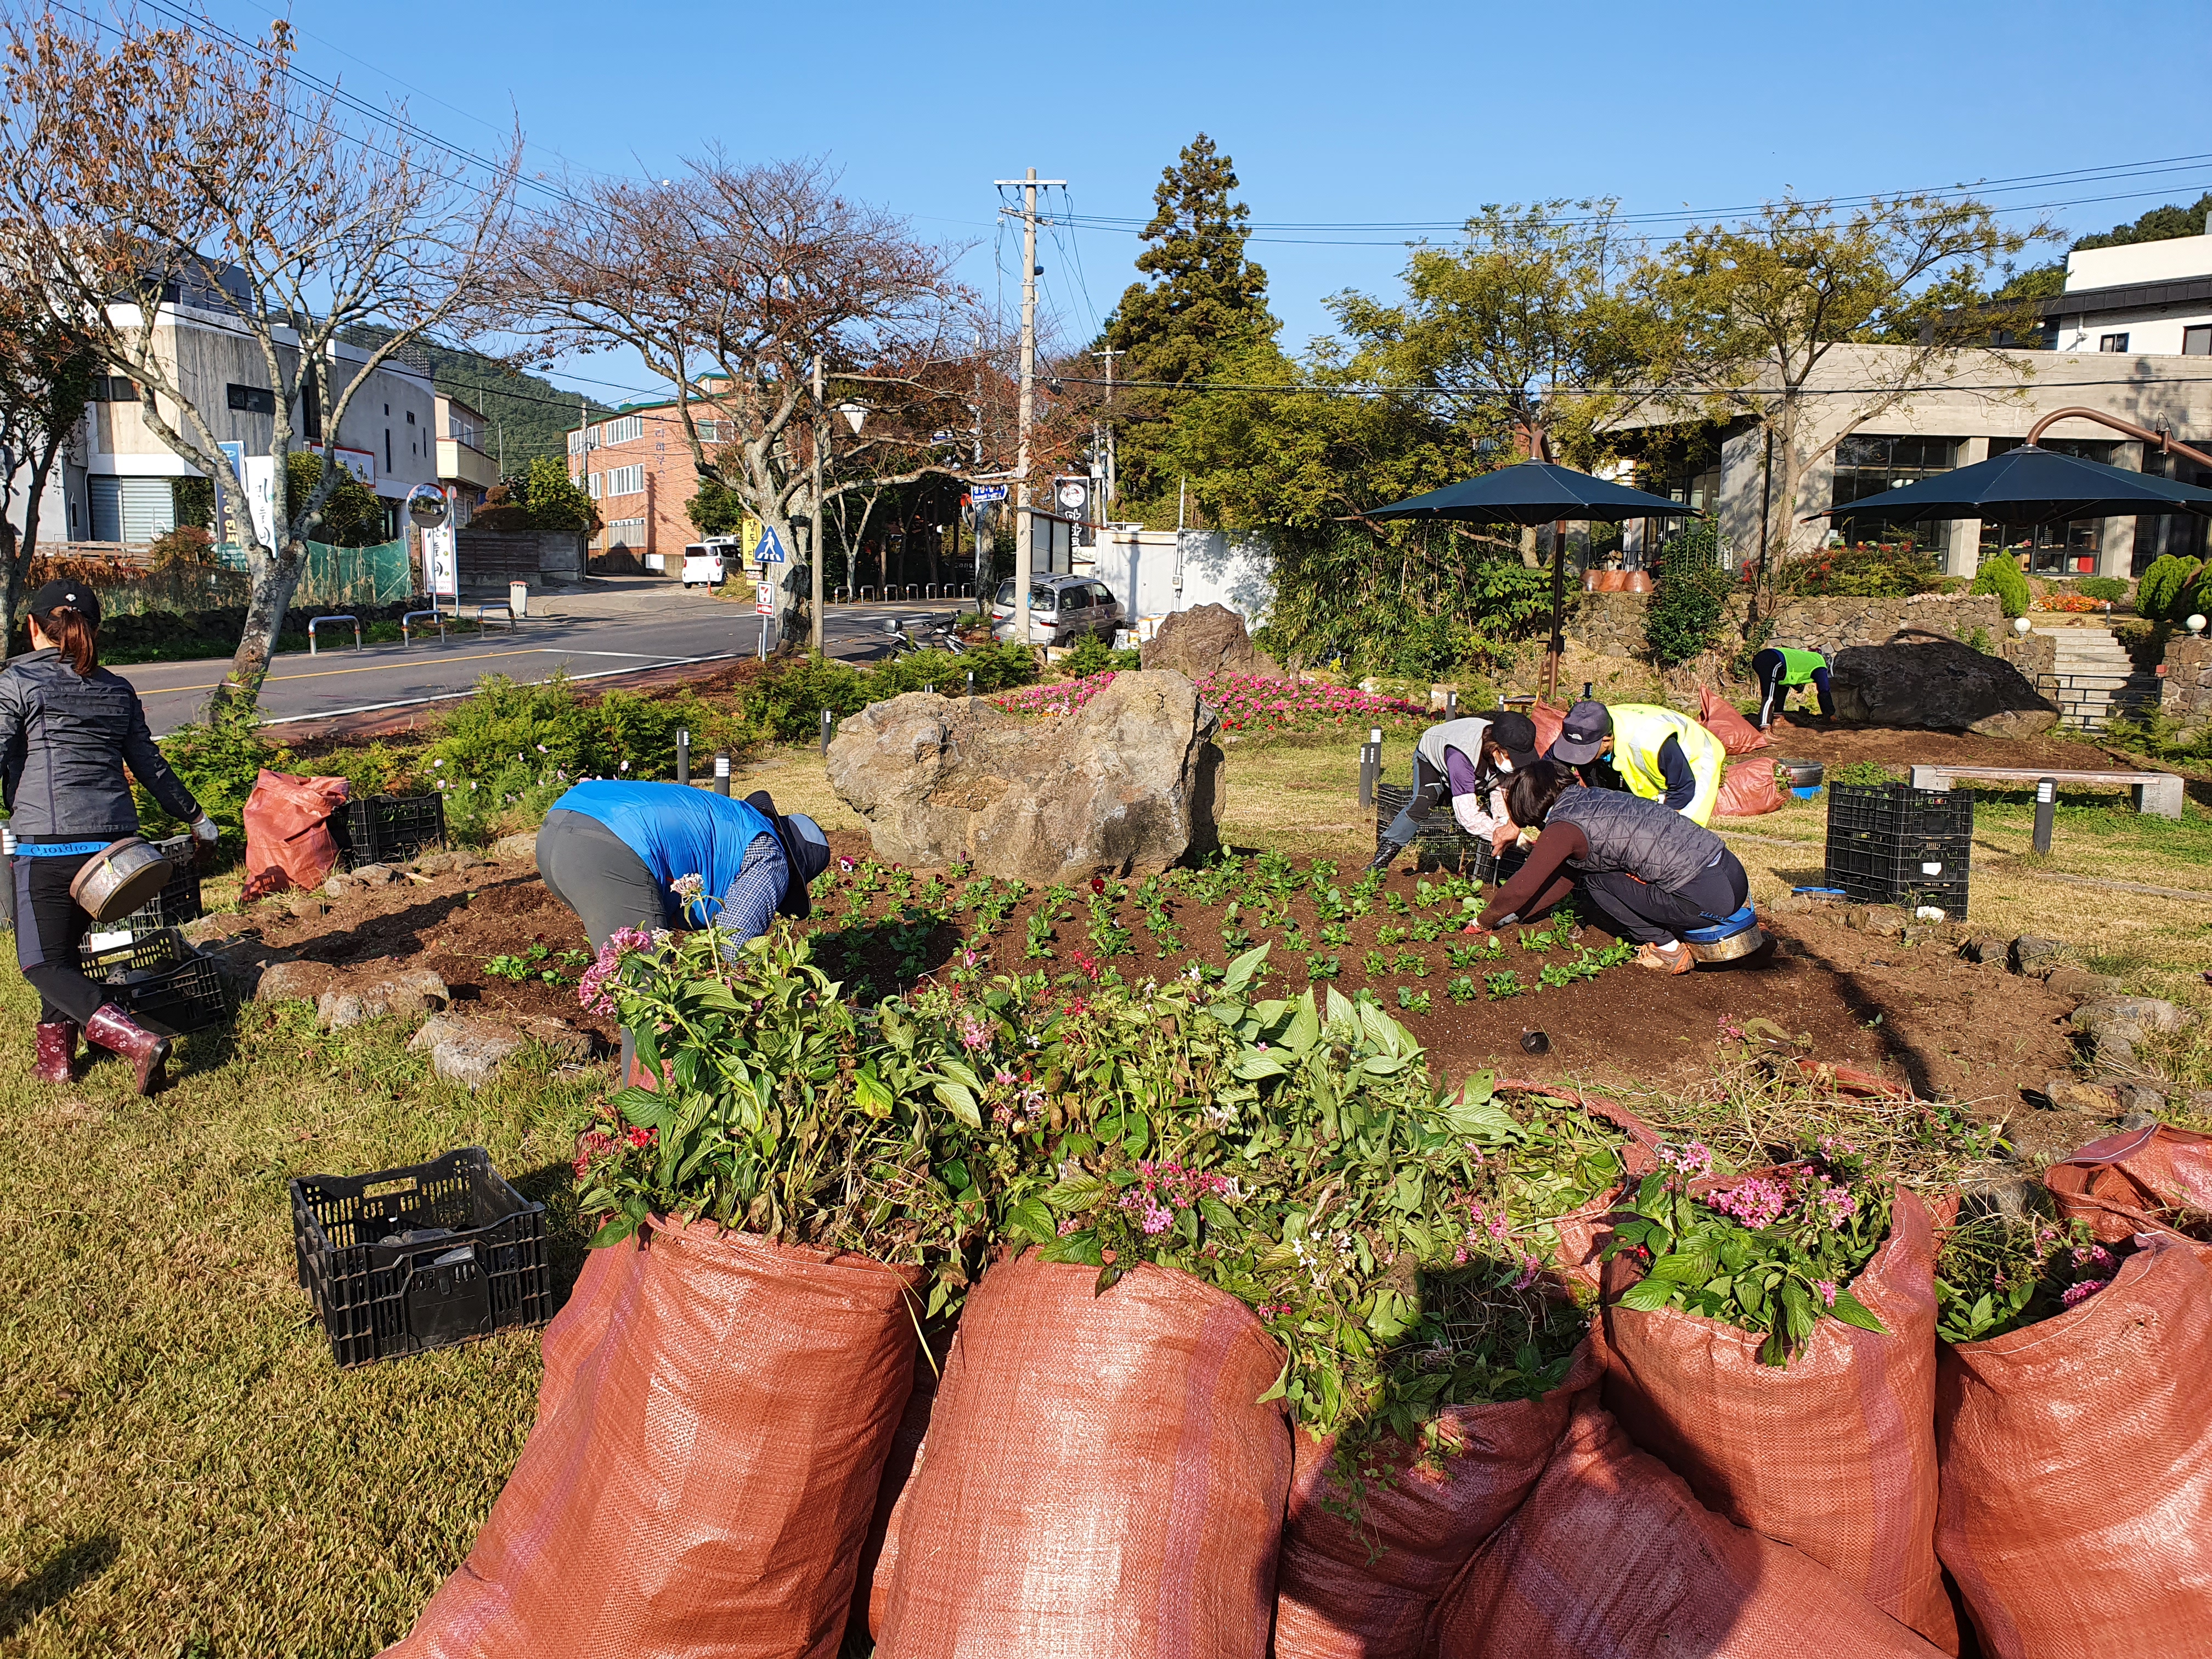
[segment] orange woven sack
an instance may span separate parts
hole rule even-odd
[[[2113,1243],[2141,1231],[2185,1237],[2163,1212],[2178,1209],[2212,1214],[2212,1137],[2156,1125],[2094,1141],[2046,1170],[2044,1179],[2063,1216],[2086,1220],[2100,1240]]]
[[[348,802],[350,786],[346,779],[336,777],[299,777],[276,773],[262,769],[243,811],[248,885],[255,897],[293,887],[306,889],[322,884],[337,861],[337,849],[327,820]]]
[[[1528,713],[1536,730],[1536,754],[1547,757],[1553,744],[1558,738],[1569,709],[1565,708],[1556,708],[1538,699],[1532,702]]]
[[[544,1424],[564,1402],[586,1358],[602,1341],[612,1316],[613,1306],[642,1264],[642,1253],[635,1249],[588,1249],[581,1272],[568,1298],[548,1325],[542,1340],[543,1370],[536,1422]]]
[[[1437,1612],[1431,1650],[1441,1659],[1795,1659],[1799,1656],[1850,1656],[1852,1659],[1932,1659],[1938,1650],[1865,1602],[1831,1573],[1795,1550],[1735,1525],[1699,1506],[1680,1479],[1633,1446],[1610,1415],[1585,1399],[1528,1502],[1469,1564]]]
[[[1785,802],[1776,783],[1772,763],[1763,758],[1737,762],[1726,768],[1715,813],[1721,817],[1742,818],[1781,810]]]
[[[532,1659],[548,1653],[681,1654],[688,1659],[831,1659],[837,1652],[886,1454],[910,1389],[916,1346],[908,1304],[915,1274],[860,1257],[790,1247],[704,1224],[656,1221],[638,1243],[608,1247],[585,1312],[554,1346],[573,1375],[556,1390],[468,1556],[390,1654],[410,1659]]]
[[[1957,1652],[1957,1624],[1933,1549],[1936,1483],[1934,1429],[1936,1310],[1930,1217],[1918,1199],[1899,1188],[1893,1195],[1890,1235],[1850,1287],[1887,1329],[1881,1336],[1829,1318],[1819,1321],[1808,1345],[1784,1368],[1759,1362],[1763,1336],[1680,1310],[1607,1307],[1605,1403],[1633,1439],[1681,1474],[1701,1501],[1730,1520],[1800,1550],[1875,1605],[1948,1652]],[[1631,1280],[1625,1259],[1607,1264],[1608,1302]]]
[[[920,1466],[901,1503],[896,1561],[877,1656],[891,1659],[1266,1659],[1273,1607],[1277,1551],[1293,1461],[1289,1431],[1279,1403],[1261,1403],[1285,1365],[1284,1353],[1246,1304],[1180,1272],[1141,1265],[1100,1296],[1092,1268],[1038,1262],[1032,1253],[993,1265],[969,1299],[945,1372]]]
[[[1419,1659],[1436,1605],[1479,1546],[1517,1509],[1548,1462],[1577,1397],[1595,1384],[1602,1367],[1587,1340],[1576,1353],[1563,1383],[1538,1400],[1445,1407],[1436,1419],[1438,1441],[1460,1449],[1434,1462],[1416,1462],[1411,1449],[1394,1439],[1375,1450],[1389,1474],[1366,1480],[1357,1527],[1325,1504],[1346,1498],[1330,1477],[1335,1440],[1295,1431],[1295,1467],[1283,1540],[1274,1645],[1275,1659]]]
[[[921,1360],[915,1366],[914,1388],[894,1437],[880,1481],[875,1509],[860,1559],[848,1628],[849,1632],[865,1632],[872,1638],[880,1634],[898,1553],[900,1531],[905,1511],[904,1500],[922,1453],[939,1389],[945,1346],[933,1341],[937,1364]]]
[[[1942,1474],[1937,1549],[1961,1590],[1984,1652],[1993,1659],[2061,1659],[2120,1649],[2172,1659],[2212,1656],[2212,1265],[2182,1241],[2154,1237],[2123,1261],[2110,1284],[2072,1309],[2016,1332],[1946,1349],[1941,1362],[1937,1415]]]
[[[1700,702],[1699,722],[1722,741],[1725,751],[1731,756],[1747,755],[1771,745],[1771,737],[1753,724],[1735,708],[1700,684],[1698,690]]]

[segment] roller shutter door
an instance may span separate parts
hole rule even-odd
[[[93,524],[92,538],[96,541],[148,543],[175,527],[174,501],[171,481],[167,477],[143,477],[94,475],[89,478]]]

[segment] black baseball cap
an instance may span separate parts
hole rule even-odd
[[[99,603],[96,595],[88,585],[81,582],[56,580],[45,584],[32,596],[28,609],[33,615],[45,616],[58,609],[71,609],[79,613],[89,627],[97,630],[100,618]]]
[[[1549,758],[1571,766],[1582,766],[1596,760],[1613,732],[1608,708],[1596,701],[1585,701],[1576,703],[1565,716],[1559,735],[1550,750]]]
[[[1516,711],[1498,714],[1491,722],[1489,738],[1502,749],[1516,770],[1524,769],[1537,759],[1537,735],[1533,720],[1527,715]]]

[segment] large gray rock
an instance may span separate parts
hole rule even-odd
[[[444,1079],[459,1083],[473,1091],[495,1079],[502,1064],[526,1044],[525,1034],[503,1021],[440,1014],[428,1019],[409,1042],[410,1051],[428,1051],[433,1073]]]
[[[2058,710],[2012,665],[1952,640],[1930,635],[1907,642],[1847,647],[1835,653],[1832,683],[1838,716],[1850,722],[1893,726],[1963,731],[1990,736],[2023,738],[2041,734],[2057,724]]]
[[[828,778],[840,797],[867,819],[877,855],[921,868],[970,860],[979,873],[1039,882],[1162,872],[1186,857],[1214,850],[1222,788],[1218,718],[1184,675],[1169,671],[1121,674],[1079,712],[1053,718],[1018,718],[985,704],[914,692],[872,706],[843,722],[828,750]]]
[[[1144,642],[1140,649],[1141,667],[1147,672],[1172,670],[1194,679],[1224,670],[1246,673],[1279,674],[1280,669],[1252,645],[1243,617],[1236,611],[1210,602],[1169,615],[1152,640]]]
[[[451,992],[440,975],[429,969],[407,969],[387,976],[332,985],[317,997],[319,1023],[325,1030],[337,1030],[371,1019],[396,1014],[410,1016],[447,1007]]]

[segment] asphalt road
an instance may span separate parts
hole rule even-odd
[[[259,705],[270,723],[319,718],[467,694],[485,674],[498,673],[524,682],[542,681],[560,672],[579,680],[751,653],[758,649],[760,621],[748,605],[647,578],[617,578],[530,596],[530,615],[510,630],[496,620],[482,633],[422,637],[411,647],[395,644],[352,648],[349,631],[325,626],[319,652],[280,654],[263,690]],[[116,671],[137,690],[155,736],[196,719],[229,665],[228,658],[124,666]],[[854,660],[881,654],[885,619],[945,616],[958,607],[952,602],[833,606],[827,611],[830,653]]]

